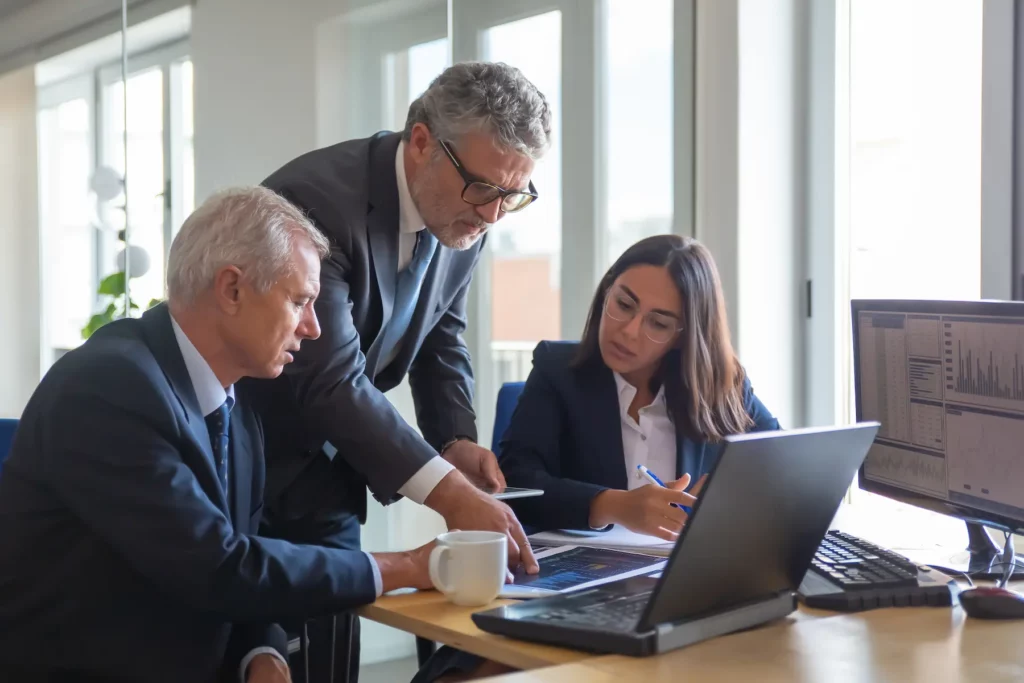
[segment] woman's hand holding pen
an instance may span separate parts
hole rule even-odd
[[[704,482],[703,477],[689,494],[684,492],[691,482],[691,475],[685,474],[680,479],[667,483],[665,487],[649,485],[627,491],[609,489],[598,494],[591,502],[590,523],[593,528],[600,528],[610,524],[619,524],[637,533],[652,535],[674,543],[688,518],[687,512],[674,505],[691,507],[696,501]]]

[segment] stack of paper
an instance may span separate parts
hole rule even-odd
[[[609,531],[589,531],[565,530],[542,532],[531,536],[531,541],[548,545],[573,545],[629,551],[665,557],[670,554],[675,544],[656,537],[636,533],[615,524]]]

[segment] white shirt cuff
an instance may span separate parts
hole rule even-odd
[[[240,666],[240,677],[241,683],[246,683],[247,677],[247,669],[249,665],[256,656],[262,654],[270,654],[274,656],[284,663],[287,668],[288,662],[277,650],[272,647],[266,646],[262,646],[252,649],[243,659]]]
[[[376,597],[380,597],[383,592],[383,587],[381,573],[378,565],[374,557],[369,552],[363,551],[367,557],[371,565],[374,579]]]
[[[455,469],[453,465],[440,456],[435,456],[418,470],[397,492],[403,496],[410,499],[419,504],[424,504],[426,499],[441,480],[450,472]]]

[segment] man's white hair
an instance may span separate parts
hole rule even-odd
[[[290,273],[293,251],[298,240],[309,240],[323,260],[330,251],[328,240],[298,208],[271,190],[263,187],[240,187],[222,191],[211,196],[187,218],[172,244],[169,255],[167,280],[169,299],[186,305],[193,303],[200,294],[213,286],[216,272],[226,266],[236,266],[257,291],[266,292],[279,280]]]

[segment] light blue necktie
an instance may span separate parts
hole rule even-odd
[[[379,357],[387,358],[391,350],[399,344],[407,331],[418,302],[424,278],[437,246],[437,239],[425,228],[418,232],[412,260],[406,269],[398,275],[393,311],[387,326]]]

